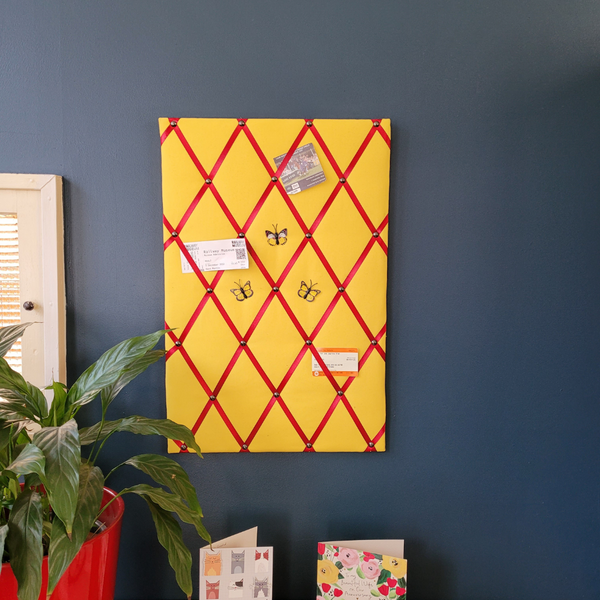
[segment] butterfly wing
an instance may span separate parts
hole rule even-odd
[[[304,299],[306,299],[307,296],[310,290],[309,286],[303,281],[301,281],[301,286],[299,290],[298,291],[298,296]]]
[[[240,284],[235,284],[239,287],[235,288],[229,290],[235,295],[237,301],[242,301],[247,298]]]
[[[277,245],[278,241],[277,237],[278,237],[276,234],[268,230],[265,230],[265,232],[269,245],[273,246]]]
[[[254,292],[251,288],[251,285],[249,279],[244,285],[242,289],[245,298],[248,298],[252,296]]]
[[[281,230],[278,235],[279,244],[282,245],[284,245],[287,241],[287,228]]]
[[[314,301],[317,295],[321,293],[321,290],[318,290],[310,288],[305,299],[310,302]]]

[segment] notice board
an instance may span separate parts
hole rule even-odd
[[[234,119],[160,118],[159,123],[162,162],[165,286],[165,327],[170,330],[167,337],[166,386],[168,418],[190,426],[203,452],[373,452],[385,450],[385,363],[389,182],[391,127],[389,119],[334,120],[326,119]],[[186,445],[170,441],[170,452],[188,452]]]

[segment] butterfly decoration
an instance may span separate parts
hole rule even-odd
[[[313,284],[311,279],[309,286],[303,281],[301,281],[301,285],[298,291],[298,296],[310,302],[314,301],[317,295],[321,293],[321,290],[313,289],[316,284],[317,283]]]
[[[241,281],[233,283],[238,287],[229,290],[235,295],[237,301],[243,301],[251,297],[254,293],[251,287],[250,281],[248,281],[242,286]]]
[[[274,225],[273,227],[275,231],[273,232],[266,230],[265,231],[268,243],[272,246],[280,245],[284,245],[287,241],[287,228],[282,229],[279,233],[277,230],[277,225]]]

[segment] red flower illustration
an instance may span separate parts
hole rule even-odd
[[[371,560],[375,558],[373,554],[366,552],[364,552],[364,560],[367,561]]]

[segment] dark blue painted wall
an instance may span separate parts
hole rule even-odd
[[[275,545],[276,598],[295,600],[313,597],[315,543],[322,539],[405,537],[412,600],[597,599],[600,587],[599,546],[600,164],[600,4],[594,0],[360,1],[102,0],[0,0],[0,172],[52,172],[65,176],[69,372],[71,379],[108,347],[127,336],[158,329],[162,323],[161,185],[157,117],[162,116],[229,117],[392,117],[393,128],[390,240],[388,369],[389,451],[378,455],[212,455],[180,458],[198,486],[208,528],[218,538],[258,524],[260,544]],[[117,589],[117,599],[180,598],[142,502],[129,498]],[[158,365],[127,391],[114,417],[129,411],[164,416],[163,372]],[[129,437],[108,449],[111,461],[138,451],[162,451],[162,441]],[[188,536],[195,553],[200,541]],[[124,472],[114,485],[128,483]]]

